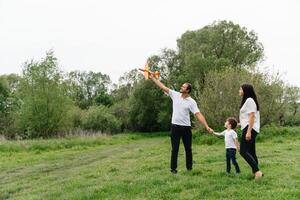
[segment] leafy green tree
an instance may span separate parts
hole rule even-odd
[[[28,63],[25,63],[23,70],[23,76],[20,85],[20,98],[22,102],[17,121],[20,133],[24,137],[34,138],[39,137],[50,137],[64,130],[65,120],[65,115],[69,108],[72,104],[66,94],[66,88],[64,88],[62,83],[63,81],[62,73],[58,67],[57,60],[54,56],[52,51],[47,53],[45,58],[37,62],[32,61]]]
[[[7,100],[9,95],[9,90],[7,86],[3,80],[1,78],[0,81],[0,111],[1,117],[6,112],[7,108],[7,104],[8,104]]]
[[[150,66],[152,71],[156,71],[157,70],[161,72],[161,79],[165,84],[174,89],[175,88],[180,88],[183,82],[179,82],[182,81],[177,79],[182,75],[180,63],[180,59],[177,52],[174,50],[164,48],[159,55],[155,55],[150,57],[148,60]],[[183,81],[186,82],[188,81]]]
[[[20,101],[19,100],[16,95],[19,84],[21,78],[18,75],[14,74],[10,74],[8,75],[4,75],[0,76],[0,125],[1,129],[0,130],[0,134],[4,134],[6,137],[10,138],[14,138],[16,130],[14,129],[16,128],[14,123],[15,113],[19,108]]]
[[[132,87],[139,82],[144,79],[144,78],[141,72],[137,69],[134,69],[124,73],[119,79],[119,86],[121,86],[128,85]]]
[[[129,129],[137,131],[150,131],[169,130],[170,126],[171,111],[170,100],[164,95],[162,91],[157,88],[150,80],[145,80],[141,72],[135,69],[124,74],[119,80],[119,85],[111,94],[114,100],[114,104],[111,109],[114,114],[122,122],[122,130],[127,130]],[[171,62],[171,58],[173,58],[173,51],[164,49],[162,56],[154,56],[148,59],[152,71],[161,70],[162,79],[167,83]],[[166,55],[170,56],[169,63]]]
[[[99,95],[98,93],[98,97],[97,95],[94,100],[96,105],[100,105],[111,106],[113,102],[112,103],[112,99],[111,95],[108,95],[110,94],[104,92],[103,90],[102,93],[101,91]]]
[[[136,69],[134,69],[124,73],[119,79],[119,84],[115,86],[113,90],[111,92],[112,101],[115,103],[122,101],[126,101],[127,100],[132,96],[134,87],[142,80],[144,79],[144,78],[140,71]]]
[[[246,28],[234,23],[230,21],[219,21],[195,31],[188,31],[183,34],[180,39],[177,40],[178,52],[181,64],[181,76],[179,77],[180,81],[184,81],[189,80],[192,84],[197,81],[199,83],[203,84],[207,72],[211,70],[219,70],[230,67],[237,68],[245,68],[249,66],[253,66],[263,58],[263,46],[258,40],[257,35],[252,31],[248,32]]]
[[[161,90],[160,90],[150,81],[143,81],[135,87],[133,95],[131,99],[130,116],[130,122],[133,129],[139,131],[143,131],[147,132],[149,131],[168,130],[170,126],[170,115],[168,120],[163,119],[164,115],[165,110],[169,110],[168,107],[171,107],[169,97],[166,97]]]
[[[284,93],[285,87],[278,74],[273,75],[267,72],[250,71],[242,69],[229,68],[221,71],[210,71],[206,76],[204,88],[202,92],[198,89],[196,89],[196,99],[200,106],[200,108],[206,117],[207,120],[212,127],[223,127],[224,120],[228,117],[231,116],[238,118],[241,99],[238,94],[238,91],[241,85],[245,83],[249,83],[253,85],[257,94],[260,106],[261,122],[262,126],[269,124],[279,124],[281,119],[284,115],[286,108],[286,102],[284,99]]]
[[[108,88],[111,83],[111,81],[108,75],[100,73],[101,72],[96,73],[91,71],[87,72],[73,71],[68,74],[67,84],[69,85],[69,96],[74,100],[76,105],[83,109],[86,109],[91,106],[103,104],[104,105],[111,105],[112,103],[110,98],[108,94]]]
[[[9,103],[8,100],[9,94],[9,90],[7,86],[3,80],[4,79],[0,79],[0,125],[1,129],[0,130],[0,134],[4,134],[5,133],[6,125],[5,121],[7,120],[8,108]]]
[[[128,130],[132,130],[132,126],[130,122],[130,112],[133,93],[134,89],[144,78],[141,72],[138,69],[134,69],[124,73],[119,79],[119,84],[114,86],[110,94],[113,104],[110,108],[110,112],[120,121],[121,125],[121,131],[123,132]]]
[[[300,125],[300,89],[299,87],[291,86],[287,86],[285,89],[284,96],[285,108],[285,112],[281,119],[281,125],[298,126]]]

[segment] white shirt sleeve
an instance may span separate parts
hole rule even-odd
[[[195,113],[200,112],[199,107],[198,109],[197,103],[193,100],[190,104],[190,110],[193,114],[197,114]]]
[[[221,132],[220,135],[225,136],[225,134],[227,130],[225,130]]]
[[[168,95],[169,95],[172,100],[176,94],[176,91],[170,89]]]
[[[232,131],[232,135],[233,139],[236,139],[237,137],[237,133],[234,131]]]
[[[257,111],[257,107],[255,102],[252,98],[248,98],[245,103],[246,113],[248,113],[248,114],[252,112],[256,112]]]

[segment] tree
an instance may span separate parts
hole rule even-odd
[[[8,74],[10,75],[6,75],[0,76],[0,128],[1,126],[0,134],[3,134],[9,138],[11,138],[15,137],[15,129],[14,118],[15,113],[19,108],[20,101],[19,100],[16,95],[19,84],[21,78],[18,75],[14,74]]]
[[[6,133],[4,131],[6,127],[6,125],[5,121],[7,120],[8,110],[9,100],[8,102],[9,94],[9,90],[6,84],[2,78],[0,80],[0,127],[2,127],[0,131],[0,134]]]
[[[144,79],[143,75],[141,73],[138,69],[134,69],[124,73],[119,79],[119,84],[114,86],[116,87],[112,90],[111,95],[114,103],[120,102],[121,101],[125,101],[129,99],[132,96],[134,87],[142,80]]]
[[[131,102],[135,101],[133,99],[132,101],[133,96],[133,92],[135,87],[140,84],[140,83],[144,78],[140,71],[138,69],[134,69],[124,73],[119,79],[119,84],[114,86],[114,88],[111,92],[111,96],[113,104],[110,108],[110,112],[120,121],[121,125],[121,131],[123,132],[127,130],[129,130],[133,127],[130,122],[130,116]]]
[[[292,86],[288,86],[285,88],[284,97],[284,101],[286,106],[284,115],[282,117],[280,123],[281,121],[281,125],[287,125],[291,126],[300,125],[300,111],[299,113],[300,105],[300,88],[298,87]]]
[[[23,70],[23,78],[20,84],[20,98],[22,102],[17,121],[18,121],[19,129],[22,136],[31,138],[42,137],[48,137],[52,136],[60,131],[63,131],[64,125],[65,114],[70,106],[71,102],[66,95],[66,88],[64,88],[62,83],[63,81],[62,74],[58,67],[57,60],[54,56],[52,51],[46,53],[46,57],[40,61],[36,62],[32,61],[28,63],[25,63]]]
[[[181,63],[181,70],[182,75],[179,77],[182,81],[189,80],[192,84],[197,81],[203,85],[206,73],[211,70],[221,70],[228,67],[239,68],[245,68],[249,66],[253,66],[263,58],[263,46],[258,41],[257,35],[252,31],[248,32],[247,29],[231,22],[223,21],[219,21],[195,31],[188,31],[183,34],[180,39],[177,40],[178,52]]]
[[[179,82],[182,81],[177,79],[182,75],[180,64],[180,59],[177,52],[175,50],[164,48],[159,55],[155,55],[150,57],[148,60],[150,67],[151,65],[151,70],[155,71],[157,70],[161,72],[161,79],[165,84],[174,89],[175,88],[179,88],[183,82]]]
[[[1,116],[5,114],[8,106],[8,102],[7,102],[9,94],[9,90],[7,85],[6,84],[3,80],[4,79],[0,79],[0,112]]]
[[[112,107],[112,111],[122,123],[122,130],[131,129],[137,131],[154,131],[169,130],[171,119],[171,103],[168,97],[160,90],[149,80],[145,80],[141,72],[135,69],[124,74],[119,80],[119,85],[112,93],[114,105]],[[173,87],[172,83],[169,78],[172,70],[175,71],[175,69],[177,62],[176,52],[169,49],[163,49],[161,55],[155,55],[149,58],[148,62],[150,66],[150,70],[155,71],[157,70],[161,72],[161,78],[164,83]]]
[[[168,130],[170,126],[170,115],[167,115],[169,120],[163,120],[163,117],[165,117],[164,112],[168,110],[171,106],[170,102],[169,97],[164,96],[162,91],[157,88],[151,81],[143,81],[135,87],[131,101],[131,105],[129,113],[130,115],[130,122],[134,130],[147,132],[150,131],[157,131]]]
[[[76,105],[83,109],[86,109],[91,106],[103,104],[104,105],[111,105],[111,100],[107,94],[109,85],[112,83],[108,75],[100,73],[101,72],[96,73],[91,71],[87,72],[73,71],[68,74],[68,78],[67,83],[69,86],[69,96],[74,100]]]
[[[101,91],[100,94],[99,94],[94,98],[95,104],[99,106],[100,105],[108,106],[108,107],[112,105],[113,104],[112,99],[112,97],[107,93],[103,91]]]
[[[222,127],[225,119],[231,116],[238,118],[241,99],[238,94],[238,91],[241,85],[245,83],[249,83],[253,85],[257,94],[258,100],[260,105],[261,125],[262,126],[269,124],[278,124],[284,115],[286,108],[286,103],[284,99],[284,93],[285,87],[278,74],[271,74],[266,72],[250,71],[243,69],[239,69],[230,68],[220,71],[211,71],[206,75],[204,88],[201,93],[199,89],[196,89],[195,97],[200,106],[200,110],[205,114],[207,120],[212,127]]]

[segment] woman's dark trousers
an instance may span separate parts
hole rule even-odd
[[[258,160],[256,154],[255,140],[258,133],[253,129],[252,128],[251,135],[251,140],[246,140],[246,135],[248,127],[248,126],[243,129],[243,131],[240,146],[240,154],[246,161],[250,166],[252,168],[252,172],[254,173],[258,171],[259,171],[258,162]]]

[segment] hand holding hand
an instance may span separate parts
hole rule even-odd
[[[214,131],[212,128],[208,127],[206,129],[211,135]]]

